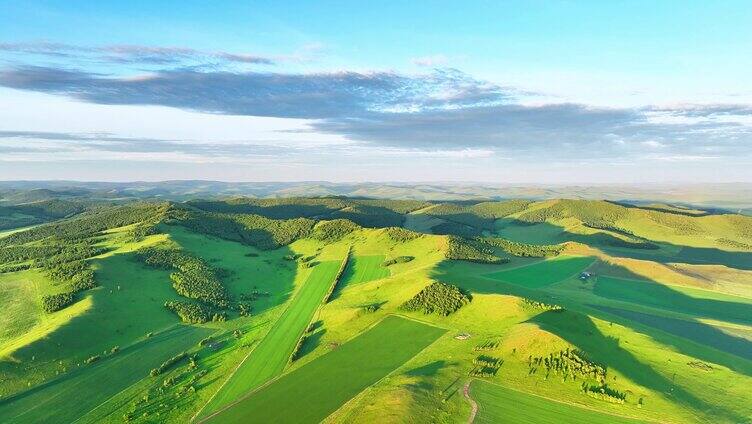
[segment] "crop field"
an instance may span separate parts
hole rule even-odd
[[[321,421],[350,399],[406,362],[442,335],[445,330],[396,316],[389,316],[374,327],[327,354],[283,376],[208,420],[211,423],[226,423],[242,421],[250,416],[256,422],[277,422],[316,423]]]
[[[376,280],[390,276],[389,269],[382,265],[385,259],[384,255],[369,255],[367,256],[353,256],[350,263],[348,265],[342,278],[342,285],[343,287]]]
[[[561,256],[525,266],[511,269],[489,274],[485,274],[487,278],[503,281],[532,288],[541,288],[574,276],[588,267],[593,262],[593,258],[589,257],[565,256]]]
[[[282,314],[263,338],[236,371],[222,387],[202,412],[204,415],[229,403],[246,393],[258,387],[267,381],[282,373],[292,354],[300,337],[306,329],[331,286],[338,270],[341,265],[341,261],[324,261],[315,266],[308,277]]]
[[[474,380],[471,385],[470,395],[478,404],[478,414],[475,422],[493,424],[500,423],[529,424],[565,422],[577,422],[595,424],[630,423],[639,423],[640,421],[618,416],[601,413],[522,392],[480,380]]]
[[[209,334],[210,330],[179,325],[119,351],[91,364],[86,364],[58,379],[53,380],[0,402],[0,422],[9,423],[73,422],[112,396],[148,375],[150,370],[177,353],[187,349]]]
[[[594,287],[594,293],[601,297],[629,302],[651,307],[673,311],[699,317],[746,324],[752,323],[752,301],[742,298],[687,288],[677,287],[670,287],[652,282],[621,279],[604,276],[599,276]]]

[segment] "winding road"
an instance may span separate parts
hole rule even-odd
[[[472,424],[477,414],[478,410],[478,406],[477,402],[470,397],[469,392],[470,385],[472,381],[468,381],[464,386],[463,391],[464,396],[468,401],[471,405],[472,408],[471,413],[468,419],[468,424]]]

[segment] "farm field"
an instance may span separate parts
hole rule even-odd
[[[640,423],[641,421],[613,415],[605,414],[514,390],[498,385],[475,379],[471,384],[470,395],[478,404],[478,414],[475,422],[480,423],[494,424],[498,423],[533,424],[548,422],[577,422],[597,424],[626,423]]]
[[[73,422],[117,393],[140,380],[148,376],[150,370],[174,355],[193,346],[200,340],[210,334],[211,330],[178,325],[111,354],[92,364],[85,364],[65,375],[10,398],[0,401],[0,422],[12,423]]]
[[[511,269],[485,275],[488,278],[503,281],[532,288],[541,288],[574,276],[588,267],[594,261],[591,257],[560,256],[555,258],[546,260],[533,264]]]
[[[383,266],[385,256],[381,255],[356,255],[352,257],[351,263],[346,268],[342,278],[342,286],[344,287],[388,277],[390,274],[389,269]]]
[[[228,423],[241,421],[247,416],[258,422],[318,423],[358,393],[399,367],[442,335],[445,330],[396,316],[388,316],[374,327],[330,352],[283,376],[205,421],[209,423]],[[295,399],[295,407],[288,407],[291,399]]]
[[[313,318],[315,313],[332,285],[337,272],[341,265],[341,261],[324,261],[314,267],[285,310],[268,332],[202,411],[202,416],[218,409],[280,374],[288,363],[299,339]]]

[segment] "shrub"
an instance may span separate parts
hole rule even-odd
[[[182,352],[163,362],[159,367],[155,368],[150,371],[150,375],[153,377],[157,376],[163,373],[174,366],[178,363],[184,359],[188,358],[188,354],[186,352]]]
[[[410,262],[415,259],[413,256],[399,256],[394,258],[386,260],[382,263],[382,266],[387,267],[396,264],[398,264]]]

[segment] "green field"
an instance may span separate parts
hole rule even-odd
[[[716,327],[698,322],[689,321],[638,312],[629,310],[598,305],[590,305],[595,308],[614,315],[631,320],[704,345],[747,359],[752,361],[752,341],[725,332]]]
[[[282,373],[292,354],[300,337],[306,329],[331,286],[334,278],[341,265],[340,261],[324,261],[314,267],[298,292],[293,298],[284,312],[250,354],[212,399],[203,410],[202,415],[216,410]]]
[[[588,267],[593,262],[593,258],[588,257],[564,256],[560,256],[551,259],[525,266],[488,274],[485,277],[533,288],[541,288],[574,276]]]
[[[576,423],[601,424],[624,423],[639,423],[639,421],[613,415],[609,415],[525,393],[480,380],[474,380],[471,385],[470,395],[478,404],[478,414],[475,422],[494,424],[498,423],[523,424],[554,423]]]
[[[396,316],[389,316],[374,327],[329,353],[284,376],[208,420],[212,423],[229,423],[247,420],[264,423],[317,423],[328,416],[351,398],[399,367],[442,335],[445,330]]]
[[[0,402],[0,422],[9,423],[71,422],[79,418],[125,388],[148,376],[150,370],[172,356],[193,346],[201,339],[209,334],[211,330],[179,325],[126,348],[93,364],[83,365],[61,377]]]
[[[21,273],[0,274],[0,308],[3,312],[0,316],[0,346],[29,331],[43,319],[43,313],[37,302],[36,288],[38,276],[31,272],[19,272]]]
[[[376,280],[390,276],[389,269],[382,265],[385,259],[384,255],[368,255],[366,256],[353,256],[345,271],[342,280],[342,287],[345,287],[357,284]]]
[[[604,276],[599,276],[594,287],[594,293],[599,296],[610,299],[619,300],[671,311],[678,312],[698,317],[714,319],[745,324],[752,324],[752,302],[747,299],[714,293],[706,291],[679,287],[670,287],[652,282],[621,279]]]
[[[0,266],[9,271],[29,265],[34,268],[0,275],[0,422],[150,423],[227,422],[466,423],[472,410],[462,390],[471,379],[471,395],[481,406],[475,422],[626,422],[632,419],[671,423],[742,423],[752,417],[752,303],[752,274],[744,260],[752,255],[752,219],[729,213],[694,216],[608,202],[552,199],[538,202],[432,202],[419,213],[394,212],[424,205],[381,199],[301,198],[198,200],[167,202],[148,206],[165,214],[151,216],[137,207],[95,206],[115,213],[67,218],[0,239]],[[414,225],[422,234],[392,226],[411,224],[410,216],[430,218],[431,208],[440,216],[495,229],[512,239],[547,244],[569,239],[557,257],[514,256],[542,250],[523,245],[505,253],[505,263],[485,263],[453,255],[464,228],[443,226],[453,237],[430,233],[430,226]],[[97,285],[75,293],[75,303],[45,313],[43,296],[69,290],[66,268],[81,273],[80,265],[91,266]],[[454,288],[432,292],[421,301],[434,306],[454,305],[448,315],[402,311],[404,304],[434,282],[455,286],[469,296],[458,303]],[[164,267],[148,265],[133,251],[145,246],[182,253]],[[180,325],[180,317],[164,305],[173,299],[207,310],[194,325]],[[607,248],[611,235],[659,244],[661,249]],[[186,285],[177,284],[172,274],[183,266],[209,270]],[[186,350],[189,356],[154,378],[148,372],[167,358]],[[347,252],[351,254],[335,292],[323,303]],[[385,258],[412,257],[384,268]],[[584,282],[577,278],[583,269],[596,274]],[[286,217],[284,222],[255,214]],[[329,220],[346,215],[354,221]]]

